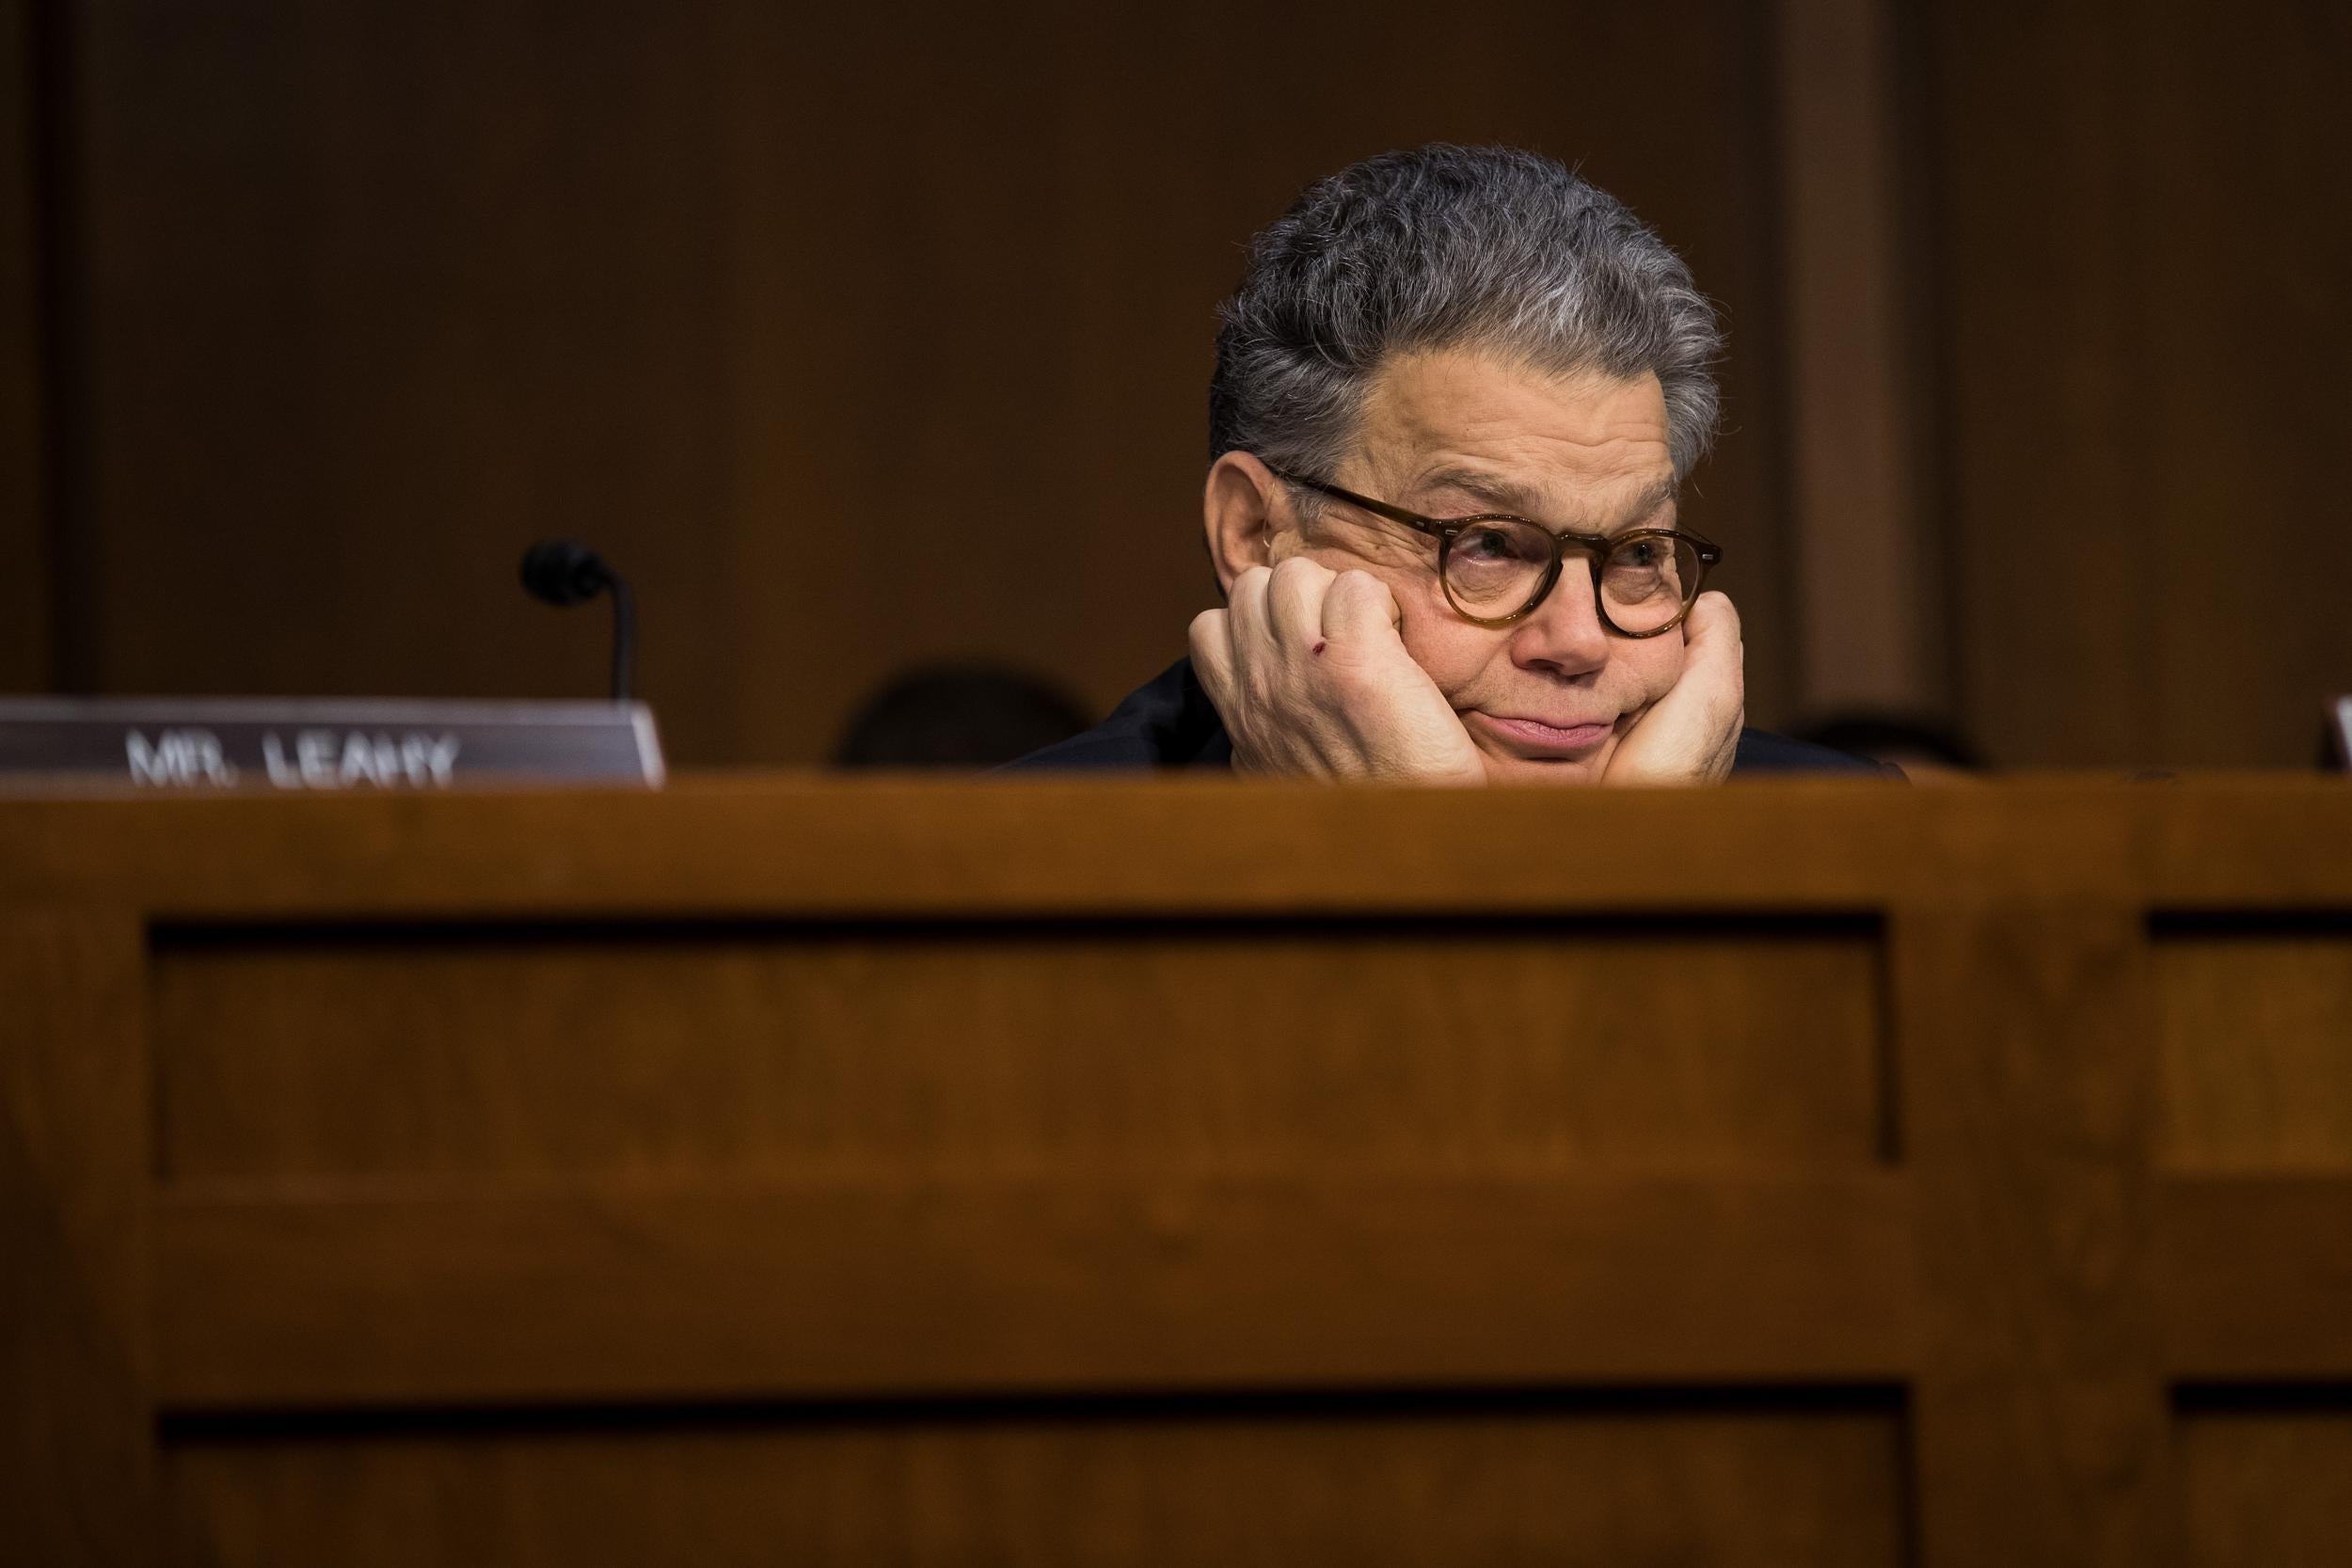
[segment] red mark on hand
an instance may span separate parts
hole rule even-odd
[[[1311,646],[1311,653],[1319,656],[1324,652],[1327,644],[1325,640],[1318,639]]]

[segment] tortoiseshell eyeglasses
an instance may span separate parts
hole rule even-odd
[[[1524,517],[1500,513],[1444,518],[1430,517],[1302,475],[1272,469],[1278,478],[1432,536],[1438,541],[1438,576],[1447,599],[1457,612],[1477,625],[1496,628],[1520,621],[1541,605],[1559,580],[1567,548],[1584,549],[1591,566],[1597,611],[1606,628],[1629,639],[1652,638],[1672,630],[1683,621],[1699,594],[1706,573],[1724,559],[1721,547],[1698,535],[1678,530],[1637,529],[1608,535],[1553,531]]]

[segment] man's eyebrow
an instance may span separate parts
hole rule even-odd
[[[1460,467],[1441,467],[1420,476],[1408,493],[1417,496],[1441,490],[1460,493],[1479,504],[1499,511],[1524,515],[1539,504],[1536,491],[1507,477],[1484,470]]]
[[[1452,467],[1430,470],[1414,484],[1409,494],[1417,495],[1444,489],[1466,496],[1476,503],[1557,528],[1569,527],[1569,523],[1554,523],[1541,515],[1541,498],[1533,488],[1501,475],[1478,469]],[[1675,477],[1670,475],[1651,483],[1598,530],[1584,528],[1585,519],[1575,522],[1579,531],[1614,532],[1639,525],[1675,501],[1679,487]]]
[[[1674,476],[1668,476],[1650,485],[1628,507],[1620,513],[1617,519],[1599,531],[1612,533],[1639,526],[1661,510],[1675,504],[1679,484]]]

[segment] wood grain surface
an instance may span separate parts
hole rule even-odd
[[[2179,1442],[2186,1486],[2189,1560],[2202,1568],[2333,1568],[2352,1559],[2345,1521],[2352,1516],[2352,1416],[2343,1408],[2265,1408],[2257,1403],[2198,1409],[2184,1417]]]
[[[2163,1162],[2175,1170],[2352,1173],[2352,926],[2207,929],[2165,937],[2154,945],[2164,1084],[2161,1128]]]
[[[19,1535],[92,1562],[628,1561],[657,1539],[723,1562],[778,1548],[813,1560],[1860,1561],[1948,1564],[2328,1561],[2352,1359],[2343,943],[2352,908],[2352,787],[2315,781],[2065,782],[1938,792],[1818,782],[1634,795],[1487,794],[1467,836],[1434,830],[1431,796],[1218,781],[837,783],[739,778],[649,794],[0,801],[8,1025],[7,1123],[8,1365],[24,1386],[0,1491]]]
[[[51,622],[58,608],[49,568],[52,556],[48,499],[52,474],[46,335],[59,326],[45,297],[51,234],[40,207],[46,164],[38,154],[44,88],[35,0],[0,0],[0,692],[45,690],[53,678]]]
[[[0,908],[0,1543],[26,1562],[129,1562],[146,1560],[156,1540],[149,1210],[151,1188],[150,1082],[141,1027],[140,928],[125,910]]]
[[[823,1170],[898,1177],[1333,1169],[1865,1168],[1876,1158],[1884,1116],[1875,942],[1867,927],[1793,930],[1760,918],[1716,927],[1461,919],[1350,924],[1176,922],[652,927],[587,925],[507,935],[460,927],[164,942],[153,964],[152,1040],[160,1094],[158,1167],[175,1183],[418,1176],[752,1177]],[[1136,1050],[1137,1037],[1186,1042],[1183,1050]]]
[[[2179,1561],[2180,1536],[2165,1438],[2168,1418],[2153,1273],[2153,1137],[2155,1082],[2144,917],[2129,906],[2089,899],[1903,910],[1893,931],[1904,1157],[1914,1166],[1924,1321],[1914,1390],[1921,1510],[1937,1523],[1928,1561],[2046,1560],[2121,1567]]]
[[[2340,911],[2352,906],[2352,856],[2335,853],[2347,787],[2335,780],[2232,777],[2185,786],[2057,780],[1975,790],[1899,790],[1870,781],[1772,781],[1696,797],[1675,791],[1492,791],[1481,796],[1476,833],[1444,832],[1421,791],[1178,778],[858,782],[722,776],[686,780],[666,792],[519,791],[443,798],[250,796],[8,800],[0,815],[0,901],[120,895],[171,926],[219,922],[556,917],[756,918],[1218,914],[1559,914],[1867,913],[1903,897],[2057,895],[2096,888],[2161,911]]]
[[[570,1190],[543,1197],[477,1191],[446,1199],[173,1197],[161,1208],[157,1257],[167,1300],[161,1382],[167,1402],[190,1409],[588,1402],[1138,1389],[1518,1386],[1584,1383],[1850,1383],[1896,1377],[1911,1358],[1902,1186],[1889,1176],[1774,1180],[1452,1179],[1419,1173],[1375,1179],[1105,1181],[841,1183],[745,1193],[703,1183],[672,1194]]]
[[[1233,1563],[1586,1565],[1701,1563],[1730,1568],[1882,1568],[1898,1560],[1902,1540],[1896,1420],[1887,1410],[1731,1411],[1689,1402],[1629,1411],[1571,1400],[1516,1403],[1136,1413],[732,1422],[715,1431],[666,1426],[612,1432],[358,1435],[325,1444],[268,1438],[191,1443],[172,1455],[171,1563],[193,1568],[407,1568],[421,1562],[520,1565],[679,1561],[726,1568],[770,1563],[948,1565],[988,1562],[1124,1568]]]
[[[2352,351],[2352,309],[2318,281],[2352,268],[2352,101],[2337,89],[2352,62],[2352,12],[2329,4],[2137,5],[2122,0],[2029,8],[1938,0],[1920,8],[1925,103],[1932,103],[1930,159],[1945,498],[1962,723],[1997,758],[2040,766],[2310,767],[2316,754],[2324,697],[2352,688],[2352,657],[2336,588],[2352,571],[2352,531],[2315,521],[2342,515],[2344,488],[2330,451],[2338,364]],[[2252,569],[2221,542],[2258,538]]]
[[[2340,1176],[2231,1176],[2178,1180],[2165,1184],[2157,1267],[2161,1269],[2168,1361],[2185,1379],[2211,1382],[2352,1384],[2352,1186]]]

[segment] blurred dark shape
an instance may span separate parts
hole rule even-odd
[[[1883,712],[1859,711],[1829,716],[1792,731],[1794,737],[1876,761],[1894,764],[1913,779],[1971,774],[1984,771],[1989,768],[1980,751],[1949,724],[1926,717]]]
[[[1091,721],[1083,707],[1060,688],[1038,676],[1003,668],[974,664],[922,667],[893,676],[856,708],[834,751],[834,764],[842,768],[988,768],[1007,763],[1082,732]]]
[[[585,603],[609,591],[614,603],[614,630],[612,657],[611,694],[615,703],[628,700],[632,689],[636,636],[633,598],[628,585],[596,551],[566,540],[545,540],[529,546],[520,561],[519,576],[526,592],[548,605],[564,608]]]

